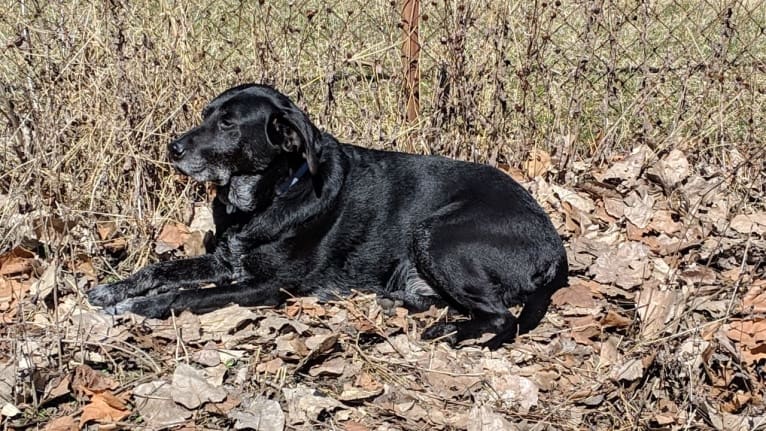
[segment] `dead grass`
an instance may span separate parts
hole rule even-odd
[[[422,115],[419,124],[402,124],[398,13],[388,2],[338,2],[325,7],[309,0],[282,7],[267,3],[190,2],[182,6],[167,2],[43,3],[7,2],[0,26],[5,46],[0,75],[3,88],[4,146],[1,183],[4,193],[21,191],[28,208],[57,208],[70,214],[127,216],[143,236],[164,216],[182,218],[178,182],[170,177],[163,157],[164,143],[196,121],[201,105],[224,87],[244,81],[266,81],[279,87],[299,101],[318,123],[345,140],[372,146],[441,154],[490,162],[519,163],[532,146],[552,151],[562,172],[582,160],[601,160],[644,141],[660,152],[680,146],[720,165],[731,166],[737,157],[750,158],[764,141],[766,21],[763,5],[751,2],[700,6],[693,2],[662,2],[649,6],[627,2],[609,2],[589,8],[553,3],[484,6],[480,3],[424,5],[422,69]],[[3,210],[3,226],[18,210]]]
[[[290,95],[316,122],[343,140],[371,147],[439,154],[493,164],[511,171],[521,166],[534,148],[552,155],[553,165],[546,177],[552,184],[590,188],[593,175],[644,143],[662,158],[675,148],[687,155],[695,173],[707,179],[720,178],[729,200],[720,216],[727,220],[742,210],[763,209],[766,130],[766,1],[696,2],[689,1],[517,2],[423,2],[421,76],[421,116],[415,124],[402,122],[399,10],[386,1],[339,1],[333,4],[311,0],[282,3],[267,2],[189,1],[85,2],[6,0],[0,6],[0,87],[0,252],[22,245],[45,261],[73,268],[87,260],[100,278],[121,276],[158,258],[151,245],[168,219],[188,225],[195,204],[207,199],[204,187],[173,175],[163,156],[166,142],[196,122],[203,103],[229,85],[250,81],[269,82]],[[598,428],[641,428],[650,422],[642,415],[656,388],[643,385],[610,385],[608,401],[574,421],[574,399],[555,398],[557,404],[519,418],[574,430],[589,416]],[[645,366],[645,376],[674,376],[651,381],[667,382],[677,405],[690,410],[674,414],[687,420],[702,417],[693,384],[710,385],[695,378],[677,378],[685,363],[672,355],[685,338],[662,338],[642,345],[639,327],[621,331],[620,353],[657,349],[660,356]],[[673,194],[668,205],[682,217],[711,209],[697,201],[677,203]],[[59,294],[78,294],[88,286],[66,285]],[[595,380],[598,368],[589,366],[577,378]],[[731,316],[699,321],[700,329]],[[373,371],[387,365],[364,359]],[[384,373],[393,377],[403,370],[396,365]],[[98,233],[103,225],[110,230],[106,237]]]

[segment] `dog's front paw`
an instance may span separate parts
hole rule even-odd
[[[87,293],[88,300],[91,305],[103,307],[107,307],[112,306],[124,300],[128,297],[129,286],[126,281],[121,281],[116,283],[98,285],[89,291]]]
[[[104,311],[113,315],[119,315],[128,312],[151,318],[164,318],[170,315],[171,306],[177,295],[176,293],[167,293],[153,296],[131,298],[124,300],[112,306],[104,308]]]
[[[449,323],[437,323],[424,330],[421,336],[421,339],[426,340],[440,339],[452,345],[456,344],[458,340],[457,334],[458,330],[457,324]]]

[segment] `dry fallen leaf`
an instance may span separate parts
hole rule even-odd
[[[184,241],[183,246],[184,254],[189,257],[200,256],[204,255],[207,251],[205,245],[205,236],[202,232],[194,231],[189,233],[189,234]]]
[[[90,399],[90,403],[83,407],[82,413],[79,424],[81,429],[86,422],[95,421],[101,423],[112,423],[120,421],[132,413],[123,401],[108,391],[103,392],[94,393]]]
[[[219,365],[210,367],[206,367],[201,369],[193,368],[200,372],[204,378],[206,382],[216,388],[222,388],[224,379],[229,368],[226,364],[219,364]],[[220,403],[224,401],[223,400],[219,401],[213,401],[214,403],[216,402]]]
[[[217,415],[227,415],[235,409],[235,408],[241,406],[242,400],[231,394],[228,394],[227,398],[223,401],[218,403],[206,403],[203,408],[204,411]]]
[[[619,356],[619,351],[618,347],[619,343],[619,338],[612,336],[600,344],[599,355],[599,362],[598,367],[601,368],[608,367],[618,362]]]
[[[591,198],[586,195],[564,187],[563,186],[553,185],[552,187],[562,203],[565,202],[569,204],[574,208],[585,214],[591,213],[595,208],[595,204]]]
[[[256,367],[256,371],[260,373],[265,373],[276,374],[284,365],[284,361],[278,357],[271,360],[265,362],[259,363]]]
[[[158,236],[156,242],[155,251],[157,254],[161,254],[178,249],[186,242],[190,234],[188,227],[180,223],[174,222],[169,222],[164,225],[162,230]]]
[[[72,378],[72,374],[65,374],[65,375],[52,378],[47,382],[43,395],[42,401],[45,402],[53,400],[59,397],[70,393],[70,387]]]
[[[201,315],[194,314],[188,311],[184,311],[169,322],[164,319],[147,319],[144,323],[147,327],[151,329],[153,338],[160,338],[168,340],[176,340],[180,337],[185,342],[194,342],[218,340],[226,333],[226,325],[231,322],[225,320],[221,321],[215,321],[222,316],[217,313],[208,313]],[[200,321],[201,318],[207,318],[207,330],[203,338],[202,327]]]
[[[591,289],[586,284],[575,282],[566,287],[558,290],[552,297],[552,304],[558,307],[570,309],[581,309],[585,313],[590,313],[595,306],[596,308],[596,302],[592,295]]]
[[[600,323],[602,327],[607,328],[621,328],[628,327],[633,321],[631,318],[627,317],[612,309],[608,309],[606,314],[601,318]]]
[[[744,407],[751,402],[753,398],[750,393],[741,393],[734,393],[730,398],[725,400],[722,404],[722,408],[725,412],[732,413],[737,413],[741,411]]]
[[[209,341],[202,349],[197,351],[192,354],[192,360],[197,363],[209,367],[213,367],[221,363],[221,357],[218,351],[216,344],[211,341]]]
[[[73,267],[75,273],[84,275],[91,281],[96,282],[98,278],[98,272],[95,267],[93,263],[93,259],[89,256],[85,254],[78,254],[74,263]]]
[[[490,406],[484,405],[480,406],[476,405],[469,411],[469,417],[467,431],[503,431],[513,429],[508,421],[500,414],[495,412]]]
[[[574,236],[578,236],[587,231],[593,223],[589,215],[589,214],[575,208],[568,202],[562,200],[561,207],[564,218],[564,226],[567,232],[571,232]]]
[[[66,330],[67,336],[85,341],[97,342],[114,341],[118,341],[127,338],[129,334],[125,327],[115,326],[112,317],[101,312],[95,311],[87,311],[80,309],[74,309],[67,320]]]
[[[758,317],[754,318],[733,320],[729,325],[729,329],[727,333],[728,338],[738,343],[742,349],[742,357],[746,362],[751,363],[766,358],[766,318]]]
[[[347,363],[346,359],[339,357],[337,357],[326,361],[318,365],[311,367],[309,371],[309,375],[313,376],[317,376],[322,374],[333,375],[342,375]]]
[[[672,401],[665,399],[660,399],[657,403],[656,413],[654,418],[658,425],[663,426],[673,424],[671,423],[676,423],[678,419],[679,409],[677,405]]]
[[[678,357],[686,367],[692,370],[696,370],[700,368],[703,362],[702,354],[706,351],[710,344],[710,342],[695,337],[684,341],[678,349]]]
[[[112,240],[110,240],[102,244],[102,247],[106,250],[112,253],[117,253],[126,249],[128,244],[127,238],[119,237]]]
[[[82,394],[90,392],[100,392],[112,389],[116,389],[119,385],[116,381],[108,377],[86,365],[80,365],[75,368],[71,386],[73,390],[79,394]]]
[[[691,285],[700,284],[713,284],[716,280],[716,272],[710,268],[705,266],[694,266],[684,270],[679,274],[679,278]]]
[[[319,334],[309,337],[303,341],[303,343],[309,351],[296,366],[296,372],[301,371],[309,364],[316,359],[326,353],[334,347],[338,341],[339,337],[338,334],[332,333],[327,333],[325,334]]]
[[[41,299],[45,299],[51,294],[55,286],[58,267],[58,263],[55,259],[50,262],[39,278],[39,279],[32,283],[29,294]]]
[[[617,219],[621,219],[624,215],[625,211],[625,204],[622,198],[614,197],[604,197],[603,200],[604,209],[607,214]]]
[[[738,214],[732,219],[730,225],[731,229],[743,234],[748,234],[753,233],[761,235],[766,234],[766,212],[757,212],[759,213],[745,214]]]
[[[110,239],[117,230],[117,226],[116,222],[112,221],[97,221],[96,224],[96,228],[99,239],[103,241]]]
[[[394,411],[396,415],[407,418],[408,420],[416,422],[428,418],[428,411],[423,408],[419,403],[416,403],[416,400],[410,400],[405,402],[401,402],[394,405]]]
[[[310,353],[310,350],[306,346],[303,338],[292,332],[291,333],[283,334],[278,336],[275,341],[276,353],[282,358],[289,361],[299,361],[303,358],[307,357]],[[307,363],[301,360],[300,365],[303,366]]]
[[[349,421],[344,424],[345,426],[345,431],[370,431],[370,429],[364,425],[360,423],[352,421]]]
[[[383,385],[371,374],[367,372],[363,372],[357,375],[354,385],[361,388],[366,391],[372,391],[370,392],[378,391],[383,389]]]
[[[637,147],[626,157],[622,160],[614,163],[608,168],[602,178],[597,177],[600,181],[614,179],[620,180],[629,185],[633,184],[640,174],[642,169],[651,161],[655,159],[654,153],[651,148],[644,144]]]
[[[1,255],[0,256],[0,276],[6,276],[23,274],[31,272],[35,267],[35,256],[32,252],[21,247],[15,247],[10,251]]]
[[[303,334],[309,330],[309,326],[297,320],[289,319],[278,316],[272,315],[267,317],[259,322],[259,327],[265,335],[271,334],[275,332],[280,332],[285,326],[292,328],[297,334]]]
[[[641,336],[643,340],[649,340],[659,336],[666,331],[673,331],[667,324],[675,315],[679,297],[678,292],[674,290],[661,290],[657,287],[647,283],[642,290],[638,293],[636,301],[637,311],[642,323]]]
[[[530,151],[530,153],[523,165],[527,177],[532,178],[546,174],[550,169],[552,164],[551,161],[551,157],[549,153],[539,148],[535,148]]]
[[[258,396],[252,399],[247,399],[243,401],[239,408],[229,414],[230,418],[235,420],[234,428],[238,430],[243,429],[251,429],[261,431],[283,431],[285,424],[285,416],[278,402],[261,396]]]
[[[647,169],[647,176],[659,180],[661,184],[668,188],[674,187],[688,177],[691,172],[689,163],[683,152],[677,149],[673,149],[667,154],[657,163]]]
[[[5,323],[11,323],[16,315],[17,311],[17,301],[25,297],[28,293],[32,284],[28,281],[23,282],[15,280],[10,280],[0,277],[0,314],[0,322]]]
[[[475,371],[467,371],[457,364],[448,352],[441,350],[436,352],[432,358],[423,357],[424,362],[428,365],[428,371],[423,374],[424,380],[435,391],[446,396],[455,396],[464,391],[466,387],[471,387],[481,381],[481,374],[477,375]]]
[[[343,385],[343,389],[338,399],[345,402],[363,400],[372,398],[379,395],[383,392],[383,388],[384,387],[380,386],[375,389],[368,390],[347,383]]]
[[[226,391],[222,388],[214,385],[208,382],[202,372],[184,363],[179,363],[173,375],[172,388],[172,397],[174,401],[190,409],[195,409],[203,404],[207,402],[222,402],[226,397]]]
[[[172,398],[173,390],[169,383],[162,381],[155,381],[138,385],[133,391],[135,406],[141,416],[143,422],[147,427],[160,428],[165,428],[181,424],[192,415],[192,412],[175,403]]]
[[[229,333],[237,329],[246,322],[258,319],[259,315],[247,308],[236,305],[232,305],[199,316],[200,327],[206,337],[220,337],[221,335]]]
[[[194,232],[196,231],[202,233],[203,235],[207,232],[215,233],[216,232],[212,209],[209,205],[199,204],[194,206],[194,214],[189,227],[189,231]]]
[[[642,361],[639,359],[630,359],[619,365],[614,366],[609,377],[615,381],[626,381],[631,382],[643,377],[644,367]]]
[[[522,414],[528,413],[533,407],[537,406],[539,397],[539,389],[535,383],[530,379],[517,375],[504,373],[502,374],[491,374],[489,380],[492,387],[500,397],[501,400]]]
[[[600,283],[607,284],[613,283],[620,287],[627,288],[631,288],[642,284],[644,280],[651,275],[651,271],[648,260],[649,250],[647,246],[641,243],[633,241],[627,241],[618,244],[616,248],[612,248],[597,257],[594,263],[590,268],[590,272],[594,275],[594,280]]]
[[[637,227],[642,230],[646,228],[649,224],[654,215],[654,207],[656,200],[651,194],[645,192],[640,194],[636,190],[627,196],[624,200],[625,205],[624,210],[624,216]]]
[[[683,231],[684,227],[683,223],[674,220],[674,213],[668,210],[656,210],[653,214],[650,222],[647,228],[656,232],[668,235],[673,235]]]
[[[742,300],[742,307],[744,312],[748,314],[753,313],[766,313],[766,281],[762,280],[756,280],[751,285]]]
[[[327,352],[330,349],[337,343],[339,338],[338,334],[332,333],[326,333],[324,334],[319,334],[313,335],[305,339],[305,344],[310,350],[319,354]]]
[[[44,431],[76,431],[80,429],[77,422],[73,416],[66,415],[68,416],[64,416],[56,418],[47,423],[42,429]]]
[[[0,417],[9,418],[13,418],[19,416],[22,412],[16,405],[9,402],[5,402],[0,409]]]
[[[288,422],[292,425],[301,424],[309,424],[316,420],[324,412],[331,412],[344,406],[340,402],[332,398],[323,395],[316,390],[309,387],[303,384],[298,384],[293,388],[282,388],[288,407]]]
[[[385,312],[385,314],[389,315],[385,321],[386,324],[392,328],[391,330],[387,330],[386,332],[389,336],[399,332],[400,330],[406,333],[410,325],[410,321],[408,318],[409,314],[409,310],[403,307],[394,307],[393,312],[389,311]]]
[[[584,316],[572,318],[568,321],[568,325],[571,329],[572,337],[577,343],[587,345],[593,344],[593,340],[599,337],[602,331],[598,321],[596,319],[594,314],[590,314]]]
[[[317,298],[311,297],[302,297],[289,300],[288,304],[285,308],[285,311],[288,317],[295,318],[302,314],[310,317],[322,317],[327,315],[327,311],[323,305],[319,303]]]

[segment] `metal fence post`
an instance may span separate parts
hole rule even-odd
[[[420,103],[419,96],[419,82],[420,78],[419,69],[419,59],[420,49],[418,28],[420,15],[420,0],[404,0],[402,11],[402,24],[404,39],[402,50],[403,74],[404,92],[406,101],[405,108],[405,118],[407,122],[412,122],[416,120],[418,116]]]

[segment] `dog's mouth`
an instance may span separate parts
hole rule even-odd
[[[211,182],[217,186],[221,187],[229,184],[231,175],[225,172],[212,172],[208,167],[203,167],[196,169],[192,167],[183,167],[178,163],[174,162],[173,165],[177,172],[183,175],[191,178],[199,182]]]
[[[222,187],[226,186],[230,183],[230,179],[228,178],[224,180],[223,179],[213,180],[209,180],[218,187]]]

